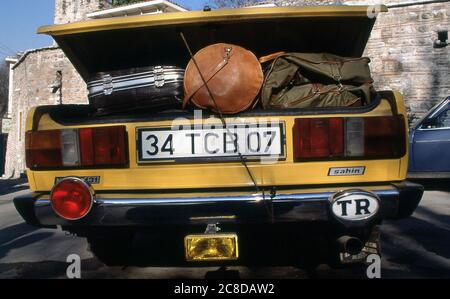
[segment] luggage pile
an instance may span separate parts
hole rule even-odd
[[[370,61],[368,57],[356,58],[348,58],[325,53],[288,53],[280,52],[257,59],[253,52],[236,45],[220,43],[203,48],[194,55],[185,69],[173,66],[158,66],[132,69],[96,74],[88,84],[89,102],[98,115],[121,113],[125,111],[144,111],[157,112],[193,108],[207,109],[220,114],[234,114],[251,109],[303,109],[319,107],[352,107],[369,105],[375,94],[369,66]]]

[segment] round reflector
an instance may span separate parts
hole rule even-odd
[[[77,220],[86,216],[92,208],[94,197],[93,189],[87,183],[80,179],[76,178],[66,178],[55,185],[52,190],[51,195],[51,203],[54,211],[63,218],[69,220]]]

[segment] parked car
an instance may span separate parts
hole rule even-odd
[[[436,105],[421,119],[414,124],[410,130],[409,135],[409,164],[408,177],[415,178],[450,178],[450,96]]]
[[[378,91],[369,104],[335,108],[291,109],[273,108],[267,109],[257,108],[225,117],[223,125],[216,115],[205,111],[200,116],[192,110],[128,113],[97,115],[89,105],[64,105],[35,107],[29,111],[26,123],[26,147],[27,173],[32,193],[13,199],[17,210],[28,223],[40,227],[57,227],[87,239],[91,249],[100,259],[109,264],[124,262],[123,257],[129,255],[134,234],[141,231],[164,235],[181,246],[174,254],[189,264],[233,264],[256,258],[261,262],[275,263],[294,254],[293,261],[303,264],[364,261],[366,252],[378,252],[378,226],[386,219],[401,219],[411,215],[421,200],[423,187],[406,181],[408,136],[406,112],[402,95],[397,91]],[[294,7],[256,8],[159,14],[85,21],[77,23],[42,27],[39,31],[53,37],[86,81],[99,72],[152,65],[173,65],[186,66],[191,58],[179,33],[184,33],[192,49],[198,50],[217,41],[243,46],[260,57],[281,49],[306,53],[323,52],[354,58],[348,61],[357,61],[363,52],[375,19],[367,16],[367,6],[323,6],[319,7]],[[235,143],[227,139],[227,131],[231,126],[237,139],[247,141],[251,154],[245,153],[246,167],[236,152],[225,150]],[[267,152],[276,154],[276,161],[262,161]],[[106,80],[103,87],[110,93],[117,86]],[[283,254],[270,254],[269,247],[282,247]],[[173,123],[187,124],[182,131]],[[216,144],[207,144],[214,137]]]

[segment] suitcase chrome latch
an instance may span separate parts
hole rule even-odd
[[[103,91],[104,95],[110,95],[112,94],[114,90],[113,81],[112,77],[109,75],[105,75],[103,78]]]
[[[154,67],[154,76],[155,87],[160,88],[164,86],[165,84],[165,79],[164,70],[161,66],[158,66]]]

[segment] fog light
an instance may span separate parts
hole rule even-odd
[[[210,235],[206,234],[204,235],[190,235],[185,238],[185,249],[187,261],[213,261],[234,260],[238,260],[238,239],[236,234],[212,234]]]
[[[94,192],[91,186],[79,178],[65,178],[59,182],[53,187],[50,198],[53,210],[61,217],[68,220],[78,220],[86,216],[90,211],[92,207],[94,199]]]

